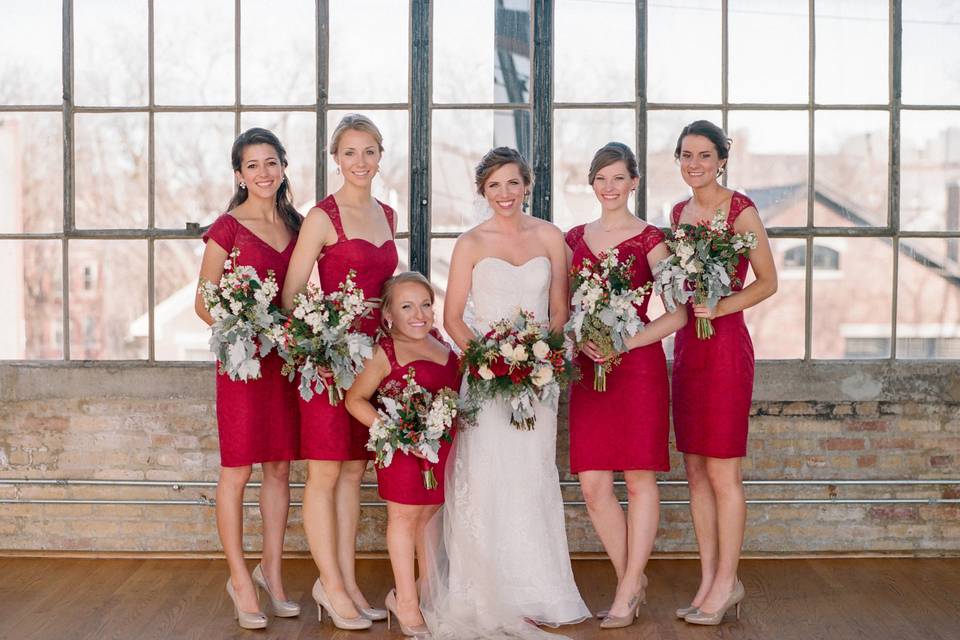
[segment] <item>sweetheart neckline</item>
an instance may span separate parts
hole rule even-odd
[[[474,266],[474,268],[486,260],[495,260],[515,268],[522,268],[534,261],[538,259],[546,259],[549,264],[550,258],[544,255],[538,255],[540,256],[535,256],[518,265],[507,260],[496,256],[487,256],[477,261]]]

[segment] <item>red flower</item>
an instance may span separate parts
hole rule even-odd
[[[500,377],[509,374],[509,367],[503,357],[499,356],[498,358],[489,365],[489,367],[496,377]]]
[[[531,374],[532,368],[530,367],[518,367],[509,373],[510,378],[514,384],[519,384]]]

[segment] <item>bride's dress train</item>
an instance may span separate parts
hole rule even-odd
[[[430,523],[427,534],[428,575],[421,580],[421,609],[434,638],[465,640],[471,638],[559,638],[535,627],[531,621],[550,626],[577,623],[590,616],[574,582],[567,542],[563,507],[555,458],[557,406],[536,405],[536,429],[522,432],[510,425],[510,410],[504,402],[488,402],[482,407],[476,424],[458,433],[447,469],[446,500],[443,508]],[[484,333],[491,322],[515,314],[519,306],[534,313],[538,321],[548,321],[548,295],[551,271],[549,259],[542,255],[519,266],[494,258],[485,258],[476,265],[472,275],[473,327]]]

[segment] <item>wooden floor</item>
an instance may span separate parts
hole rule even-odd
[[[845,640],[957,640],[960,636],[960,559],[820,559],[743,561],[740,574],[747,591],[742,618],[738,623],[731,612],[722,628],[695,627],[673,618],[673,609],[686,604],[697,584],[697,564],[692,560],[661,560],[650,562],[648,601],[637,624],[624,630],[601,631],[593,620],[561,630],[572,639],[682,639]],[[242,631],[236,626],[225,591],[226,567],[223,560],[96,560],[53,558],[0,558],[0,638],[15,640],[147,639],[190,638],[209,640],[224,638],[273,639],[324,638],[377,640],[402,636],[377,622],[372,631],[350,632],[336,630],[327,622],[320,626],[309,593],[316,572],[310,560],[285,560],[285,578],[289,593],[305,608],[299,619],[271,619],[267,631]],[[609,605],[614,578],[608,562],[584,559],[573,563],[577,580],[588,606],[593,610]],[[382,560],[364,560],[359,564],[359,580],[372,600],[380,603],[391,584],[389,565]]]

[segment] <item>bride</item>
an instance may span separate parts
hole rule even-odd
[[[509,406],[503,401],[489,401],[482,406],[476,425],[459,432],[452,452],[444,507],[431,523],[427,544],[427,574],[421,585],[421,606],[433,638],[558,638],[538,629],[533,623],[551,626],[578,623],[590,616],[574,582],[567,544],[563,507],[555,458],[557,406],[537,405],[535,429],[523,432],[511,426]],[[459,237],[452,254],[443,326],[461,349],[494,321],[515,315],[521,306],[554,330],[561,330],[568,312],[565,243],[561,232],[550,223],[523,214],[531,182],[531,168],[516,150],[499,146],[486,154],[476,169],[476,187],[495,214]],[[469,295],[472,305],[470,324],[464,319]]]

